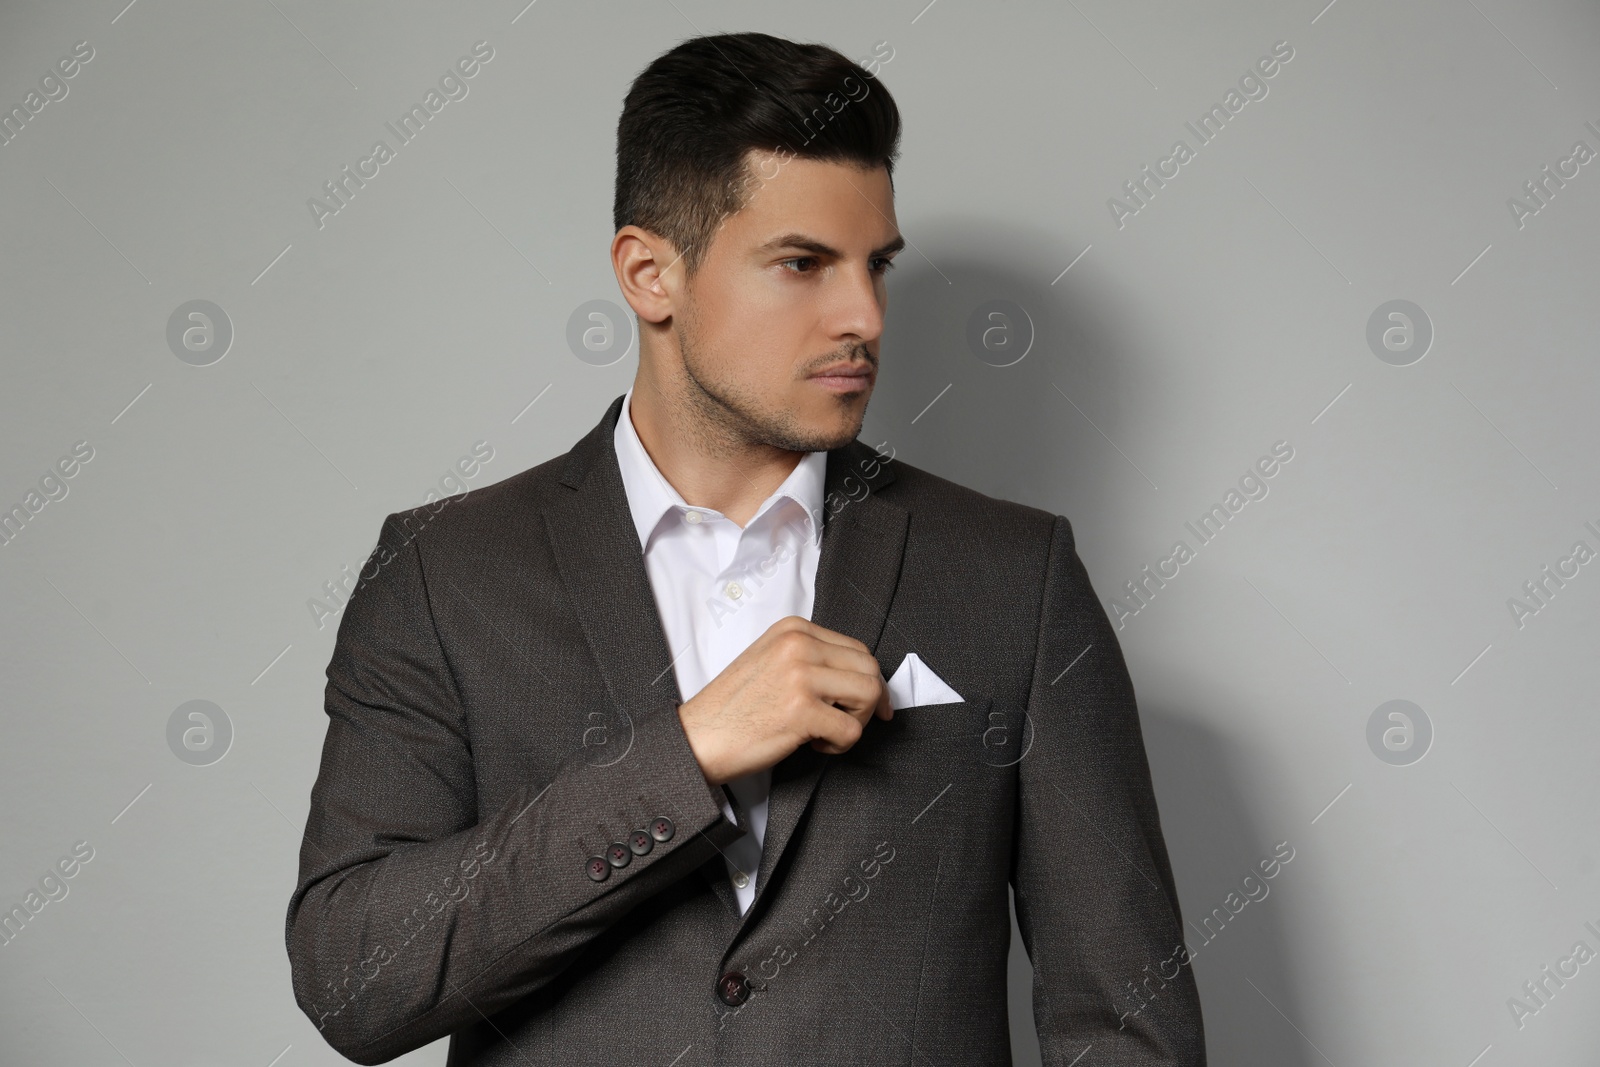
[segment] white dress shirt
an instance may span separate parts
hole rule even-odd
[[[631,420],[631,386],[614,431],[615,451],[683,701],[690,700],[775,622],[788,615],[811,618],[820,548],[826,451],[808,452],[743,528],[717,510],[688,504],[661,473],[645,449]],[[767,818],[770,771],[762,771],[727,783],[750,815],[751,830],[727,847],[723,856],[743,915],[753,901]],[[732,806],[723,800],[723,809],[732,820]]]

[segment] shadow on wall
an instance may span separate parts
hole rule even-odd
[[[887,318],[879,380],[863,439],[874,445],[886,440],[908,461],[980,491],[1068,515],[1082,556],[1126,539],[1134,522],[1127,501],[1152,488],[1130,458],[1117,451],[1136,431],[1118,413],[1137,410],[1148,426],[1152,405],[1181,402],[1130,378],[1141,319],[1151,315],[1150,296],[1117,291],[1084,260],[1062,276],[1087,241],[1063,248],[1031,231],[1008,230],[987,220],[952,219],[907,234],[917,244],[899,257]],[[1305,1067],[1321,1060],[1286,1020],[1304,1018],[1288,958],[1285,912],[1274,897],[1294,878],[1292,859],[1272,881],[1261,882],[1257,863],[1273,855],[1272,830],[1257,826],[1242,788],[1254,777],[1226,738],[1182,709],[1142,703],[1141,720],[1202,1000],[1211,1063]],[[1030,1067],[1041,1062],[1031,1006],[1032,971],[1016,928],[1014,906],[1009,984],[1013,1063]],[[1232,915],[1225,903],[1251,873],[1258,899]],[[1159,1012],[1159,996],[1145,1010]],[[1010,301],[1010,310],[987,302]]]
[[[1302,873],[1291,858],[1272,879],[1261,878],[1260,861],[1273,858],[1281,828],[1260,826],[1243,788],[1254,777],[1229,739],[1209,725],[1162,704],[1146,703],[1141,708],[1141,721],[1162,817],[1163,831],[1177,881],[1186,934],[1200,988],[1210,1062],[1255,1067],[1312,1067],[1324,1061],[1286,1019],[1303,1021],[1307,1016],[1290,956],[1290,939],[1282,894],[1294,886]],[[1304,844],[1290,839],[1290,849]]]

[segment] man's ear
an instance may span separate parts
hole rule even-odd
[[[684,271],[678,252],[670,240],[636,226],[628,225],[617,231],[611,247],[613,267],[623,296],[641,321],[660,324],[672,315],[679,294]]]

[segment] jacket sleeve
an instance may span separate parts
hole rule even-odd
[[[1077,554],[1069,520],[1056,516],[1049,551],[1028,713],[1033,729],[1032,742],[1018,766],[1019,789],[1012,876],[1020,932],[1034,969],[1033,1006],[1044,1062],[1068,1064],[1092,1044],[1095,1065],[1204,1067],[1205,1053],[1199,995],[1184,943],[1179,903],[1158,816],[1132,685],[1117,639]]]
[[[608,766],[591,765],[581,748],[562,761],[550,781],[529,782],[496,811],[479,811],[467,719],[434,627],[419,547],[391,514],[344,613],[327,673],[325,703],[328,725],[285,924],[295,998],[332,1047],[358,1064],[380,1064],[502,1010],[552,980],[594,939],[639,903],[697,868],[744,831],[741,822],[729,820],[692,754],[673,701],[635,712],[634,741],[626,756]],[[585,860],[634,829],[655,830],[649,850],[594,881]]]

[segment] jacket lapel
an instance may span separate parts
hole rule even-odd
[[[825,478],[823,533],[811,622],[861,641],[876,654],[899,579],[909,519],[905,509],[883,500],[877,492],[895,479],[891,466],[858,439],[828,453]],[[773,873],[832,758],[805,744],[773,767],[767,819],[757,882],[757,896],[741,924],[750,921],[771,889]]]
[[[623,397],[616,398],[598,425],[569,451],[559,479],[573,490],[541,510],[556,565],[615,707],[629,717],[675,706],[682,701],[665,636],[626,497],[612,438]]]
[[[541,509],[556,564],[614,704],[627,715],[674,708],[683,701],[622,482],[613,435],[624,397],[618,396],[595,428],[569,451],[559,479],[574,491]],[[823,531],[811,619],[818,625],[858,639],[876,654],[899,577],[908,526],[906,510],[879,497],[879,491],[894,480],[892,465],[858,439],[826,454]],[[755,901],[745,919],[753,915],[768,891],[773,873],[832,758],[804,745],[774,766]],[[737,902],[720,860],[702,868],[720,898],[737,915]]]

